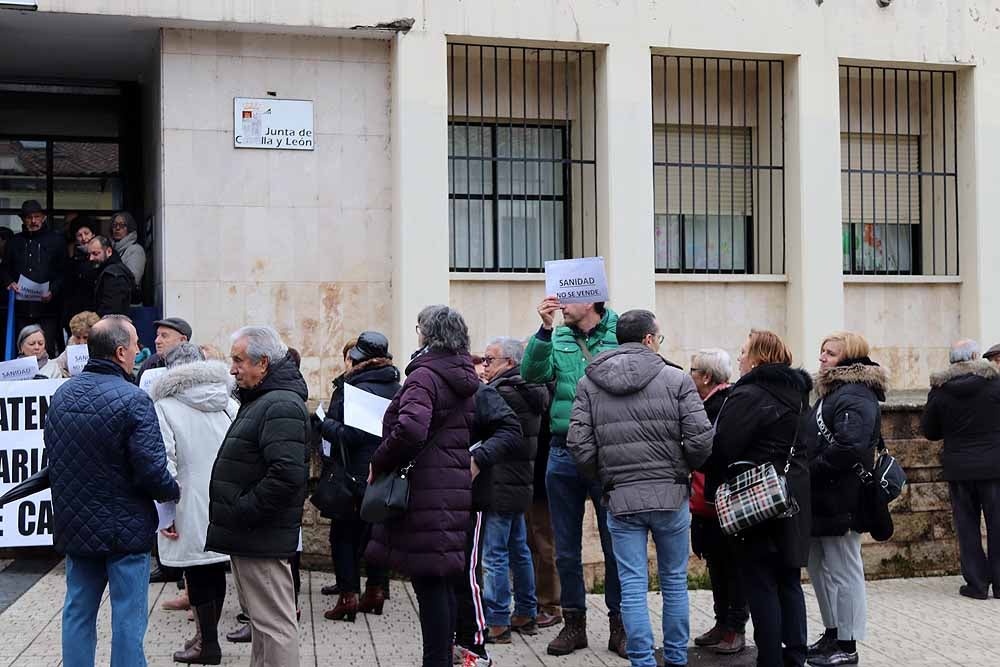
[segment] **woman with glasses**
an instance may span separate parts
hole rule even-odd
[[[711,629],[695,638],[695,644],[721,654],[736,654],[745,648],[745,628],[749,614],[737,566],[737,557],[730,542],[722,533],[714,506],[705,501],[705,477],[703,471],[694,471],[692,475],[692,492],[690,504],[692,517],[691,534],[693,552],[706,560],[712,587],[715,623]],[[692,357],[690,373],[710,421],[714,424],[731,391],[732,362],[728,352],[718,348],[701,350]]]

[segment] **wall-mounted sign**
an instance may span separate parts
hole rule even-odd
[[[313,105],[312,101],[265,98],[234,98],[234,148],[243,148],[298,150],[313,150],[315,146],[313,131]]]

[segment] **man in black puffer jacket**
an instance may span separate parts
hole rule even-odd
[[[941,456],[944,478],[948,481],[963,576],[967,583],[960,588],[960,594],[976,599],[987,599],[991,581],[994,597],[1000,597],[1000,549],[996,546],[1000,537],[1000,370],[990,361],[977,359],[975,341],[960,341],[952,347],[950,368],[932,374],[930,378],[931,387],[922,421],[922,429],[927,440],[945,440]],[[990,550],[987,556],[982,547],[981,518],[985,513]]]
[[[252,665],[299,665],[295,591],[290,561],[297,549],[307,480],[306,450],[308,418],[305,402],[308,396],[306,384],[277,333],[271,327],[245,327],[233,335],[231,372],[239,385],[240,409],[222,444],[212,472],[206,550],[229,554],[237,588],[252,622]]]
[[[542,417],[549,405],[549,391],[545,385],[526,383],[520,375],[520,363],[523,357],[524,342],[513,338],[504,337],[492,340],[485,350],[484,373],[489,385],[497,390],[519,419],[522,433],[521,445],[514,454],[494,466],[492,510],[485,515],[484,556],[485,584],[484,595],[487,623],[491,626],[490,639],[499,643],[509,642],[511,630],[530,635],[536,634],[537,604],[532,557],[527,541],[525,513],[531,506],[533,497],[534,463]],[[513,573],[513,586],[515,605],[513,618],[510,611],[511,585],[509,572]]]

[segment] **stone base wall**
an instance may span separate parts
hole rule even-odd
[[[920,434],[921,401],[891,403],[884,406],[882,419],[883,435],[889,449],[906,471],[909,482],[901,495],[891,506],[895,529],[893,539],[883,543],[876,542],[866,535],[862,547],[866,576],[871,579],[955,574],[959,572],[958,548],[951,516],[948,486],[943,480],[939,461],[941,442],[928,442]],[[328,538],[330,521],[320,517],[307,500],[304,516],[304,563],[311,567],[326,569],[331,567]],[[583,553],[585,578],[589,590],[599,588],[604,578],[603,558],[593,509],[589,504],[585,515]],[[705,562],[692,555],[689,564],[689,577],[701,580],[705,575]],[[650,542],[650,573],[655,572],[655,553]],[[318,461],[313,462],[313,484],[319,471]]]

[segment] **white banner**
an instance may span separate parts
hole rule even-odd
[[[52,395],[65,379],[0,382],[0,494],[5,493],[47,465],[43,436],[44,423]],[[53,543],[52,528],[53,516],[50,490],[45,490],[0,508],[0,547],[47,546]]]
[[[545,261],[546,296],[556,296],[562,304],[603,302],[608,300],[608,289],[603,256],[575,259]]]

